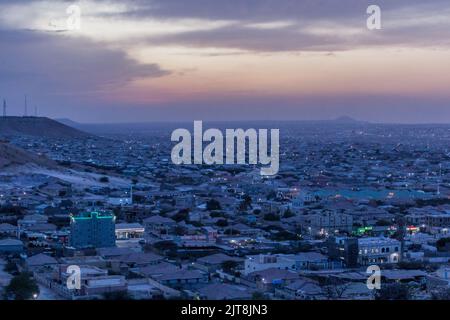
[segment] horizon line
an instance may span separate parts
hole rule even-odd
[[[202,121],[206,123],[232,123],[255,122],[284,122],[288,123],[303,122],[333,122],[343,124],[382,125],[450,125],[450,122],[383,122],[362,120],[351,118],[347,121],[338,120],[342,117],[332,119],[262,119],[245,119],[239,120],[235,119],[225,120],[209,119],[203,120],[199,119],[191,120],[184,119],[176,120],[160,120],[119,122],[115,121],[109,122],[81,122],[73,120],[69,118],[49,118],[59,122],[64,120],[72,122],[79,125],[134,125],[157,124],[193,123],[195,121]]]

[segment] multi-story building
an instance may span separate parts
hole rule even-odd
[[[63,264],[54,268],[55,272],[51,273],[54,281],[51,285],[51,287],[62,295],[72,299],[101,296],[107,293],[122,292],[127,291],[127,282],[124,276],[118,275],[108,275],[108,271],[94,266],[81,265],[79,271],[79,287],[68,288],[66,284],[70,281],[69,278],[74,274],[67,272],[69,265]]]
[[[433,228],[437,227],[442,228],[450,227],[450,214],[444,213],[443,214],[439,214],[427,215],[425,225],[429,228]]]
[[[418,227],[426,228],[429,230],[433,228],[446,228],[450,227],[450,214],[445,212],[446,213],[420,214],[410,214],[405,216],[406,222],[411,225]]]
[[[124,240],[143,239],[144,237],[145,228],[140,224],[138,223],[121,223],[115,225],[115,229],[116,239],[119,240]]]
[[[405,215],[405,220],[408,225],[421,226],[425,226],[427,218],[427,216],[426,215],[416,214],[407,214],[409,215]]]
[[[338,262],[329,261],[329,258],[317,252],[305,252],[297,254],[279,254],[269,255],[271,254],[263,255],[264,254],[259,255],[247,256],[245,263],[244,275],[257,271],[260,271],[272,268],[297,271],[304,270],[315,270],[332,269],[337,267],[341,267],[342,263]]]
[[[314,196],[310,193],[308,193],[304,191],[299,191],[297,195],[292,199],[290,207],[294,212],[296,212],[304,208],[306,204],[312,203],[316,200]]]
[[[18,227],[12,225],[7,223],[0,223],[0,236],[7,237],[19,237],[18,231]]]
[[[169,231],[176,226],[176,222],[169,218],[156,215],[147,218],[143,220],[144,227],[145,229],[145,233],[149,236],[156,236],[160,238],[169,239],[173,237],[169,235]]]
[[[401,245],[400,241],[394,239],[381,237],[371,237],[367,238],[362,238],[358,239],[358,245],[359,249],[358,256],[358,263],[361,265],[379,264],[394,263],[398,263],[401,259]]]
[[[310,230],[312,234],[333,234],[338,231],[351,232],[353,225],[353,217],[347,214],[331,213],[321,214],[312,215],[309,219],[309,224]]]
[[[352,268],[357,266],[358,262],[358,239],[350,237],[329,237],[327,241],[328,253],[329,258],[335,260],[341,261],[346,267]]]
[[[86,248],[93,248],[114,247],[116,239],[115,232],[115,216],[111,213],[89,212],[91,213],[85,213],[75,216],[71,216],[71,220],[70,227],[71,231],[70,238],[70,245],[75,248],[79,249]]]

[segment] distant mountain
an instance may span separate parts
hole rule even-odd
[[[89,134],[54,120],[44,117],[17,117],[9,116],[7,117],[0,117],[0,136],[4,137],[19,136],[34,136],[54,138],[85,138],[91,136]]]
[[[37,155],[12,145],[3,141],[0,141],[0,168],[18,165],[36,165],[41,167],[50,168],[56,168],[57,164],[53,161],[49,159],[44,156]]]
[[[365,122],[361,121],[355,119],[348,116],[342,116],[333,120],[334,122],[345,123],[351,124],[352,123],[363,123]]]

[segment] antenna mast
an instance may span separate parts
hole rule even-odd
[[[442,165],[440,162],[439,167],[439,176],[437,188],[437,195],[440,195],[440,186],[442,179]]]
[[[26,109],[28,109],[27,102],[27,95],[25,95],[25,111],[24,109],[25,113],[24,111],[24,116],[27,117],[28,110]]]

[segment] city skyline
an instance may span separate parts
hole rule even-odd
[[[450,3],[438,0],[423,4],[418,1],[347,1],[342,2],[324,1],[319,4],[307,1],[235,1],[213,4],[205,0],[185,1],[30,1],[3,1],[0,5],[0,32],[2,40],[0,55],[0,96],[8,102],[8,115],[24,115],[24,94],[28,95],[30,115],[37,106],[40,115],[56,118],[68,118],[81,123],[216,120],[324,120],[347,116],[364,121],[396,123],[450,123],[450,96],[448,92],[450,81],[449,29]],[[368,30],[366,26],[367,8],[371,3],[381,6],[382,30]],[[81,10],[81,30],[67,30],[67,7],[76,4]]]

